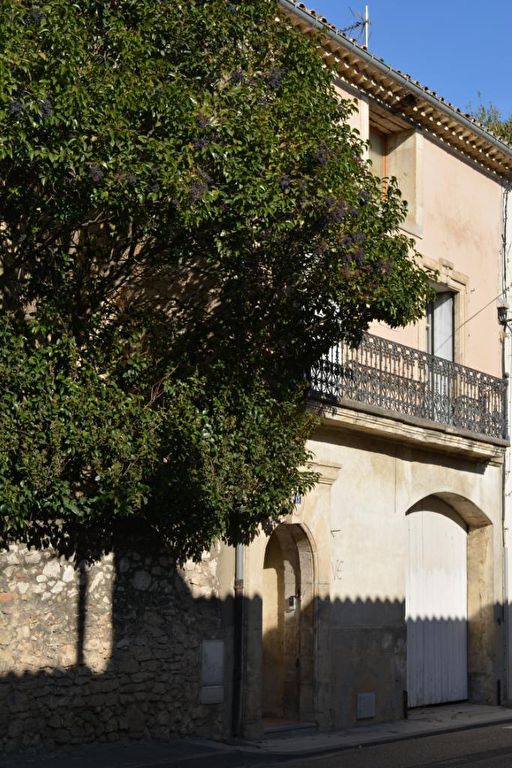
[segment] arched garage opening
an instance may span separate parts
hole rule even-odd
[[[313,587],[314,583],[313,551],[307,537],[300,524],[282,524],[277,527],[270,538],[266,548],[263,575],[263,618],[262,631],[263,672],[262,679],[262,716],[268,720],[298,722],[313,721],[314,635]]]
[[[428,496],[407,512],[406,611],[407,633],[407,689],[409,706],[413,707],[467,700],[481,703],[494,701],[494,663],[495,649],[493,604],[492,527],[487,517],[474,505],[458,497]]]

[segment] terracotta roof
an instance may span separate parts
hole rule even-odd
[[[512,148],[483,126],[474,118],[448,102],[434,91],[414,80],[411,76],[391,67],[341,31],[324,17],[297,0],[279,0],[282,7],[289,15],[293,24],[306,34],[320,31],[323,58],[337,71],[341,79],[365,93],[387,110],[424,130],[488,170],[506,179],[512,179]]]

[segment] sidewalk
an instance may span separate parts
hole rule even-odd
[[[18,756],[0,758],[0,768],[111,768],[245,768],[285,762],[295,758],[333,753],[355,748],[503,723],[512,723],[512,709],[463,703],[415,710],[410,713],[409,719],[390,724],[377,724],[358,727],[347,731],[329,734],[312,733],[308,730],[293,729],[273,732],[264,739],[235,746],[199,739],[183,739],[165,743],[153,742],[127,742],[67,748],[53,754]]]
[[[420,708],[410,711],[408,719],[392,723],[367,725],[336,733],[300,735],[297,731],[291,732],[289,738],[284,730],[279,736],[272,735],[257,744],[264,750],[276,754],[298,755],[319,754],[344,750],[361,746],[366,746],[480,727],[487,725],[512,722],[512,708],[498,707],[461,703],[457,704]]]

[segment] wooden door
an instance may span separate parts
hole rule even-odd
[[[467,531],[463,522],[454,512],[445,514],[424,509],[407,514],[408,542],[406,585],[407,658],[407,681],[409,706],[413,707],[468,699],[467,626]]]

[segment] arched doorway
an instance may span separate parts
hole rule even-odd
[[[432,500],[407,514],[408,544],[406,591],[407,650],[407,687],[410,707],[464,700],[468,697],[467,603],[467,525],[445,502]]]
[[[313,594],[314,574],[313,553],[307,536],[299,524],[281,524],[273,531],[266,548],[263,575],[263,606],[262,639],[263,661],[262,690],[262,711],[264,719],[293,722],[311,722],[313,718],[314,638],[314,617]]]

